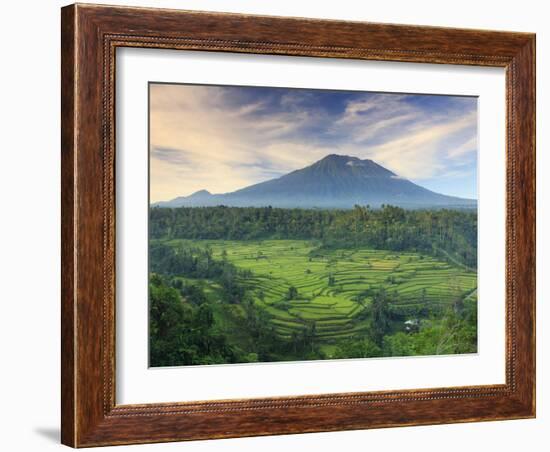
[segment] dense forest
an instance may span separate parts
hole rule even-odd
[[[195,208],[152,208],[150,212],[150,239],[212,239],[235,240],[280,239],[295,239],[318,240],[324,248],[349,248],[366,247],[399,251],[419,251],[461,263],[471,268],[477,268],[477,212],[473,210],[409,210],[387,205],[379,209],[372,209],[367,206],[356,206],[351,210],[331,210],[264,208],[213,207]]]

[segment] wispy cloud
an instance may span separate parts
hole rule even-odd
[[[205,189],[215,193],[226,192],[278,176],[310,164],[330,153],[338,153],[373,159],[401,176],[420,182],[434,190],[442,174],[448,174],[451,179],[458,170],[456,190],[451,194],[464,195],[464,174],[469,172],[475,193],[475,159],[477,128],[475,99],[439,96],[359,93],[271,88],[250,88],[151,84],[151,201],[163,200]]]
[[[151,158],[163,161],[175,165],[186,165],[192,162],[186,155],[187,151],[180,149],[172,148],[156,147],[151,148]]]
[[[450,149],[447,154],[449,158],[457,159],[462,157],[467,154],[472,154],[477,152],[477,135],[473,135],[460,145],[456,147]]]
[[[464,131],[469,131],[476,125],[476,111],[466,115],[441,122],[431,123],[422,123],[409,127],[406,134],[398,136],[379,145],[372,146],[369,152],[373,159],[392,168],[395,172],[403,176],[416,179],[426,179],[444,171],[450,166],[446,160],[444,149],[458,139]],[[447,156],[454,148],[450,147]]]

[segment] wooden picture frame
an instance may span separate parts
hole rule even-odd
[[[76,4],[62,8],[62,431],[62,443],[76,447],[188,440],[492,420],[530,418],[535,416],[535,34],[520,33],[225,14]],[[336,394],[309,396],[132,405],[115,404],[115,104],[115,50],[120,47],[135,47],[228,52],[503,67],[506,73],[506,383],[501,385]]]

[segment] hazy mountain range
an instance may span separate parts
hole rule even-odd
[[[232,192],[221,194],[213,194],[204,189],[187,196],[181,196],[168,201],[157,202],[151,205],[161,207],[201,207],[223,205],[227,206],[252,207],[268,206],[290,208],[351,208],[357,204],[378,207],[382,204],[389,204],[409,208],[431,208],[435,207],[464,208],[476,208],[476,200],[443,195],[429,190],[401,177],[371,160],[348,156],[331,154],[309,166],[296,170],[277,178],[242,188]]]

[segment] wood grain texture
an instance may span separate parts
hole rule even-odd
[[[354,429],[534,417],[535,406],[535,38],[533,34],[239,15],[77,4],[62,9],[62,443],[75,447]],[[115,402],[115,146],[114,97],[116,53],[117,47],[139,47],[308,56],[506,67],[507,136],[506,301],[506,384],[502,385],[219,401],[119,406]]]
[[[61,439],[64,444],[75,444],[75,431],[74,427],[75,415],[76,386],[74,382],[75,372],[75,357],[73,345],[75,341],[75,328],[74,319],[75,313],[74,278],[74,253],[75,247],[74,232],[75,214],[74,201],[74,163],[76,143],[74,142],[75,116],[75,65],[74,52],[75,46],[74,31],[74,8],[62,9],[61,50],[62,91],[61,106],[62,115],[61,152],[61,172],[62,176],[61,187],[61,225],[62,229],[61,252],[62,260],[61,283],[61,299],[62,303],[61,336],[62,349],[61,372],[61,388],[62,392],[61,409],[63,416]]]

